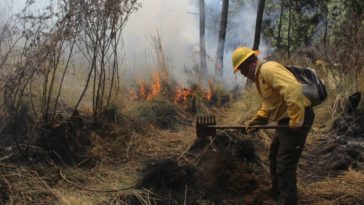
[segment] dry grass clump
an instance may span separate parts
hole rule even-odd
[[[199,115],[204,114],[208,112],[208,107],[207,105],[208,101],[206,98],[206,93],[200,86],[196,84],[192,84],[190,87],[190,93],[187,97],[186,106],[185,111],[186,111],[193,114]]]
[[[176,130],[179,125],[187,125],[191,123],[187,120],[185,116],[180,112],[177,106],[168,100],[160,98],[157,98],[149,101],[144,101],[136,102],[130,107],[126,114],[134,119],[141,124],[150,124],[157,127],[157,128],[164,129]]]
[[[100,114],[101,124],[91,128],[88,117],[83,117],[87,131],[87,137],[92,141],[92,147],[89,154],[98,158],[95,167],[84,167],[85,162],[81,162],[74,167],[62,167],[61,173],[59,165],[50,165],[43,161],[34,166],[25,166],[17,164],[0,164],[0,204],[74,204],[156,204],[156,197],[147,190],[138,189],[133,186],[142,160],[141,156],[155,158],[162,156],[177,156],[187,148],[188,142],[195,138],[194,131],[189,132],[192,139],[187,138],[182,134],[159,130],[145,124],[150,121],[140,121],[138,117],[134,118],[119,114],[114,109]],[[152,107],[147,107],[145,112],[151,112],[152,119],[156,118],[156,124],[160,119],[165,120],[161,114],[167,110],[167,116],[169,120],[185,120],[175,105],[164,101],[153,102]],[[84,133],[77,130],[78,135]],[[82,169],[77,167],[82,165]]]
[[[129,204],[133,202],[139,202],[139,204],[149,204],[152,198],[151,193],[146,190],[139,190],[135,188],[136,169],[138,169],[139,164],[131,163],[126,167],[112,167],[101,163],[91,172],[88,170],[84,171],[80,169],[67,169],[59,172],[63,182],[57,187],[58,193],[62,196],[60,201],[66,204],[73,204],[72,200],[86,199],[93,204]],[[74,192],[69,192],[70,188]]]
[[[320,181],[309,184],[306,186],[300,187],[303,191],[304,204],[364,204],[364,173],[361,171],[350,170],[337,177],[330,178],[324,179]]]
[[[41,174],[34,170],[31,170],[25,167],[17,166],[16,165],[0,164],[1,174],[0,182],[2,186],[3,196],[0,202],[10,204],[52,204],[51,202],[58,199],[57,198],[50,187],[49,182],[46,182],[45,177]],[[51,175],[50,175],[49,174],[49,178],[55,181],[58,180]],[[43,167],[39,167],[40,171]],[[47,170],[51,171],[52,169]]]
[[[224,121],[229,124],[240,123],[249,121],[256,113],[257,111],[260,107],[260,98],[255,86],[250,86],[244,90],[242,97],[232,104],[230,110],[228,110],[227,116]]]
[[[151,204],[155,197],[149,191],[135,188],[136,171],[140,165],[130,162],[129,166],[111,167],[107,165],[100,164],[91,170],[83,170],[76,167],[66,167],[62,169],[48,165],[35,167],[25,166],[19,166],[4,164],[0,164],[1,174],[0,182],[1,186],[0,193],[1,199],[0,204],[42,204],[46,205],[53,204],[71,205],[78,204],[138,204],[143,205]]]
[[[210,90],[209,88],[211,95],[210,100],[207,104],[211,106],[222,107],[230,102],[232,92],[230,92],[224,88],[224,86],[217,82],[214,82],[214,84],[211,80],[209,83]]]
[[[133,159],[149,159],[172,158],[176,158],[180,156],[194,141],[196,137],[195,129],[191,127],[185,127],[182,132],[175,132],[171,133],[170,131],[166,130],[151,129],[147,135],[135,134],[130,141],[130,146],[128,156]]]

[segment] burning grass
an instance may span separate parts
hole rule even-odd
[[[205,91],[200,87],[196,84],[192,85],[190,89],[186,88],[182,89],[181,95],[177,94],[175,98],[175,102],[184,105],[186,111],[193,114],[206,113],[208,110],[208,104],[211,99],[212,95],[212,92],[207,92]]]
[[[226,105],[230,100],[230,94],[221,87],[209,80],[209,90],[204,89],[197,84],[191,84],[189,88],[183,87],[173,82],[166,73],[166,71],[156,71],[152,76],[150,82],[139,81],[134,88],[130,89],[129,94],[129,103],[126,114],[135,119],[141,124],[149,124],[158,128],[174,130],[178,129],[178,125],[187,125],[191,123],[182,112],[186,112],[193,115],[207,113],[210,107],[215,106],[220,107]]]
[[[129,93],[128,99],[133,103],[138,102],[162,100],[169,101],[181,107],[185,111],[192,114],[197,114],[206,113],[210,107],[221,107],[227,105],[231,98],[231,94],[222,87],[212,80],[209,81],[209,85],[207,89],[202,88],[199,84],[195,83],[191,83],[189,87],[185,87],[177,84],[166,74],[157,70],[151,77],[149,81],[137,80],[137,83],[129,89],[128,93]]]

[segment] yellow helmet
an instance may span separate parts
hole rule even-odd
[[[256,50],[255,51],[247,47],[239,47],[234,51],[232,55],[233,73],[235,73],[240,69],[238,69],[240,65],[252,55],[259,55],[260,51]]]

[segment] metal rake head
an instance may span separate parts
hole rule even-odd
[[[216,120],[215,116],[198,116],[196,120],[196,129],[197,137],[205,137],[212,136],[212,137],[216,136],[216,128],[212,127],[210,127],[208,126],[216,125]]]

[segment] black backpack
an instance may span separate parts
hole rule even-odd
[[[301,67],[289,65],[290,66],[284,66],[292,73],[293,73],[297,80],[301,83],[303,91],[303,94],[312,102],[311,106],[316,106],[320,104],[325,100],[327,96],[327,92],[326,87],[322,80],[319,77],[315,70],[311,68],[307,67]]]

